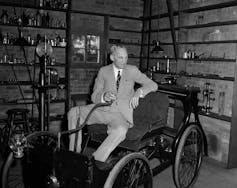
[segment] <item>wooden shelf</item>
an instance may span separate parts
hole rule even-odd
[[[233,6],[237,6],[237,2],[236,0],[232,0],[232,1],[220,3],[218,4],[209,5],[205,6],[192,8],[181,10],[179,11],[186,13],[192,13],[204,11],[218,9],[225,8]]]
[[[41,87],[37,85],[39,84],[32,81],[0,81],[0,86],[16,85],[34,85],[36,87]],[[65,85],[65,83],[56,83],[58,84],[53,84],[44,86],[44,87],[50,89],[50,88],[54,89],[52,88],[57,88],[59,84],[60,85]]]
[[[192,44],[196,45],[194,44],[216,44],[227,43],[225,44],[232,43],[237,43],[237,40],[220,40],[216,41],[198,41],[184,42],[177,42],[177,44],[185,44],[185,45],[189,44],[193,45]],[[159,44],[166,45],[164,44],[168,45],[173,43],[161,43]]]
[[[236,59],[231,59],[217,58],[206,58],[192,59],[183,58],[179,58],[177,59],[188,61],[199,61],[197,62],[204,61],[211,61],[226,62],[236,62]]]
[[[233,77],[223,77],[216,75],[210,75],[194,74],[178,73],[171,73],[173,72],[168,73],[164,71],[154,71],[153,74],[157,74],[172,75],[178,76],[191,77],[198,78],[211,79],[220,80],[229,81],[233,81],[236,79]]]
[[[168,17],[169,17],[169,14],[167,13],[161,13],[163,14],[148,16],[144,17],[140,17],[142,18],[142,20],[157,19]],[[179,15],[179,11],[174,11],[173,14],[175,16]]]
[[[12,47],[10,46],[14,47],[17,46],[30,47],[36,47],[38,44],[33,45],[27,44],[20,45],[16,44],[4,44],[2,45],[7,46]],[[52,48],[66,48],[66,46],[52,46]]]
[[[130,42],[126,42],[120,41],[119,44],[128,45],[142,46],[141,45],[141,43]],[[109,44],[113,44],[118,42],[114,42],[109,40]]]
[[[135,33],[139,33],[139,34],[143,32],[141,31],[131,30],[125,29],[121,29],[111,28],[110,26],[109,30],[111,31],[122,32]]]
[[[193,59],[181,58],[182,57],[178,58],[178,60],[191,61],[198,61],[196,62],[205,61],[211,61],[226,62],[236,62],[236,59],[232,59],[216,58],[205,58]],[[163,60],[167,60],[167,58],[161,57],[148,57],[151,59]],[[173,58],[169,58],[169,60],[176,60],[176,59],[172,57]],[[141,57],[139,58],[147,59],[147,57]]]
[[[0,23],[1,26],[12,27],[18,27],[29,28],[44,29],[48,29],[52,30],[50,29],[57,30],[66,30],[66,28],[62,27],[54,27],[42,26],[38,26],[24,25],[10,24],[4,24]]]
[[[113,14],[98,13],[94,12],[87,11],[75,10],[69,10],[70,13],[74,13],[85,14],[99,16],[108,17],[121,18],[125,19],[134,20],[142,21],[142,18],[127,16],[121,16]]]
[[[221,77],[217,75],[209,75],[195,74],[189,74],[191,75],[187,74],[180,74],[180,73],[177,75],[182,76],[189,77],[202,78],[209,79],[220,80],[229,81],[233,81],[236,79],[233,77]]]
[[[55,116],[50,116],[50,121],[53,121],[64,120],[64,117],[66,117],[62,114]],[[31,123],[32,122],[38,122],[38,120],[39,122],[38,117],[34,117],[29,119]],[[1,119],[0,117],[0,123],[7,123],[7,119],[2,117]]]
[[[229,122],[231,122],[231,117],[223,115],[220,115],[216,113],[211,112],[209,113],[205,113],[204,111],[200,110],[199,110],[198,114],[204,116],[217,119]],[[178,108],[182,109],[184,108],[178,107],[177,107],[173,104],[169,104],[169,107],[174,108]]]
[[[209,27],[222,26],[229,25],[233,25],[237,24],[237,20],[232,20],[230,21],[214,22],[212,22],[204,24],[199,24],[193,25],[181,26],[175,29],[191,29],[202,28]]]
[[[208,114],[202,111],[199,111],[199,113],[200,115],[209,117],[221,120],[229,122],[231,122],[231,120],[232,118],[228,116],[222,115],[217,114],[212,112],[208,113]]]
[[[13,82],[5,81],[0,81],[0,86],[16,85],[31,85],[34,83],[30,81],[11,81]]]
[[[29,64],[23,63],[0,63],[0,66],[20,66],[27,67],[40,66],[40,64],[38,63],[27,63]],[[52,65],[47,65],[47,67],[63,67],[66,65],[61,63],[60,63],[56,63]]]
[[[237,43],[237,40],[220,40],[216,41],[198,41],[182,42],[177,42],[178,45],[189,45],[204,44],[224,44]],[[173,43],[171,42],[160,42],[160,45],[173,45]]]
[[[27,8],[41,10],[56,11],[63,12],[67,12],[67,10],[65,9],[60,9],[48,7],[41,7],[24,4],[24,5],[18,3],[14,3],[0,2],[0,6],[16,7],[21,8]]]
[[[128,58],[133,59],[140,59],[142,57],[139,56],[129,55]]]
[[[191,8],[185,9],[178,11],[174,11],[174,14],[172,15],[176,16],[179,15],[179,12],[186,13],[192,13],[204,11],[212,10],[216,9],[225,8],[233,6],[237,6],[237,1],[233,0],[232,1],[220,3],[218,4],[209,5],[200,7]],[[157,15],[159,14],[150,16],[142,17],[143,20],[154,19],[158,19],[166,17],[170,16],[169,15],[168,13],[164,13],[159,15]]]
[[[189,25],[176,27],[174,28],[175,30],[184,29],[191,29],[204,28],[209,27],[222,26],[231,25],[235,25],[237,24],[237,20],[230,20],[230,21],[214,22],[207,23],[201,24]],[[147,33],[150,32],[152,33],[160,31],[158,32],[164,32],[171,31],[171,29],[169,28],[160,28],[159,30],[157,29],[151,29],[150,31],[148,30],[143,32]]]
[[[25,105],[36,104],[40,103],[37,101],[27,102],[27,99],[26,102],[19,102],[15,101],[7,102],[1,102],[0,105],[24,105],[27,104]],[[59,99],[61,100],[52,100],[49,102],[53,104],[56,103],[54,104],[59,103],[63,103],[67,100],[63,99]]]

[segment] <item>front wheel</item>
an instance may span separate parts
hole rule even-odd
[[[52,167],[51,165],[53,164],[52,159],[53,153],[57,146],[57,136],[54,134],[49,132],[45,132],[36,132],[31,134],[26,137],[27,143],[27,147],[24,152],[25,156],[20,159],[15,158],[12,151],[8,156],[3,166],[1,180],[2,188],[34,188],[38,187],[43,188],[43,181],[38,183],[40,177],[43,179],[47,172],[51,171]],[[44,173],[43,175],[42,177],[42,173]]]
[[[177,151],[176,149],[175,161],[173,167],[173,176],[174,182],[177,188],[187,188],[192,186],[196,181],[198,177],[200,168],[202,163],[203,154],[204,148],[204,136],[201,130],[197,124],[195,123],[190,123],[189,125],[184,131],[178,144]]]
[[[152,188],[152,171],[149,165],[149,162],[145,156],[140,153],[132,153],[125,156],[117,163],[116,164],[111,171],[105,183],[104,188],[123,188],[127,187],[136,188]]]

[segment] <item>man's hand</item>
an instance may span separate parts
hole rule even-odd
[[[111,91],[107,91],[106,93],[105,91],[103,98],[105,102],[112,102],[116,100],[117,98],[116,94],[115,94]]]
[[[131,108],[135,109],[139,104],[139,98],[141,97],[142,93],[141,94],[142,90],[138,89],[135,93],[134,95],[131,99],[129,103],[130,108]]]

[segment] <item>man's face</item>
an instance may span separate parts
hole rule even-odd
[[[115,66],[119,69],[124,69],[126,64],[127,64],[128,57],[126,49],[122,48],[117,48],[116,52],[113,54],[113,58],[114,58],[113,62]]]

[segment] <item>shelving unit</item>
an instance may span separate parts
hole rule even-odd
[[[173,21],[176,23],[172,29],[168,21],[169,13],[167,8],[166,12],[162,9],[160,14],[153,14],[149,8],[151,3],[157,3],[157,1],[151,0],[145,3],[146,12],[143,18],[145,27],[143,30],[143,52],[141,56],[143,69],[147,71],[152,69],[154,77],[164,81],[166,76],[176,76],[179,84],[200,86],[201,90],[200,96],[202,97],[205,84],[210,82],[210,88],[214,91],[213,96],[215,100],[211,102],[213,108],[207,113],[204,111],[200,111],[200,115],[203,117],[207,131],[213,130],[216,125],[220,129],[227,131],[216,137],[220,145],[222,142],[230,144],[227,146],[225,145],[222,152],[226,151],[228,153],[216,155],[223,155],[226,157],[220,160],[229,168],[237,166],[237,162],[236,158],[237,154],[237,142],[236,138],[237,130],[236,126],[237,120],[237,111],[236,107],[237,101],[236,87],[237,82],[236,65],[237,50],[236,49],[237,37],[234,33],[234,29],[237,25],[237,18],[233,12],[237,5],[237,1],[232,0],[224,2],[216,1],[189,1],[183,0],[171,1],[175,8],[173,11]],[[156,71],[157,62],[165,64],[167,59],[159,54],[150,54],[152,47],[151,41],[157,36],[166,54],[171,55],[168,60],[176,65],[176,70],[172,69],[172,73],[168,73],[164,70]],[[177,61],[173,54],[172,30],[176,33],[176,43],[178,51]],[[184,53],[188,50],[194,52],[198,55],[204,53],[200,58],[184,58]],[[220,93],[224,95],[224,99],[220,99]],[[216,132],[209,132],[209,134],[218,134],[216,129]],[[158,21],[159,27],[154,24]],[[166,8],[167,4],[160,7]],[[227,134],[230,138],[225,138]],[[165,1],[158,3],[167,3]]]
[[[0,66],[2,70],[0,78],[1,97],[1,110],[2,112],[0,118],[5,118],[3,114],[8,108],[21,107],[26,107],[30,109],[34,109],[34,114],[32,110],[32,120],[37,120],[37,104],[39,104],[37,93],[38,93],[36,86],[38,85],[38,74],[40,66],[38,57],[35,53],[35,49],[39,43],[46,41],[53,47],[54,56],[47,66],[47,69],[56,71],[57,73],[53,79],[56,79],[49,85],[47,87],[53,90],[50,95],[51,110],[49,113],[56,114],[57,111],[63,117],[68,110],[69,106],[69,88],[67,80],[69,80],[68,67],[68,53],[66,49],[68,38],[68,28],[66,25],[67,21],[66,20],[70,13],[70,0],[66,1],[57,1],[58,5],[53,1],[47,1],[48,5],[36,4],[41,2],[39,1],[26,1],[22,0],[18,3],[10,2],[0,2],[1,10],[6,10],[8,16],[0,18],[0,25],[3,38],[2,50],[0,52],[1,61]],[[4,75],[4,70],[8,71],[9,75]],[[50,117],[51,120],[56,118]],[[20,38],[20,42],[16,43]],[[10,92],[8,96],[7,92]]]

